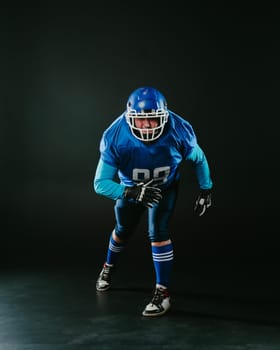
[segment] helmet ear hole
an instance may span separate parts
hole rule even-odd
[[[127,102],[126,119],[132,133],[137,139],[144,141],[154,141],[162,135],[164,127],[168,119],[168,114],[167,103],[165,97],[159,91],[154,88],[150,87],[142,87],[135,90],[129,97]],[[149,119],[158,119],[158,125],[151,127],[148,129],[136,127],[135,120],[136,118]]]

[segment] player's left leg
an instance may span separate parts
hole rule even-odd
[[[156,282],[154,294],[152,300],[146,307],[143,312],[143,316],[159,316],[164,314],[170,307],[170,299],[169,288],[173,262],[173,247],[169,231],[169,222],[174,209],[177,197],[177,185],[163,193],[163,198],[159,204],[159,205],[149,210],[149,237],[151,241],[151,247],[152,255],[156,277]]]
[[[156,283],[153,296],[151,301],[145,308],[143,312],[143,316],[159,316],[164,314],[170,307],[170,303],[169,284],[173,261],[173,247],[170,239],[162,242],[153,242],[151,246],[152,251],[152,255],[156,277]]]

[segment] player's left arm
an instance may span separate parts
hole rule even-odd
[[[213,183],[211,178],[209,165],[206,157],[204,152],[198,144],[196,144],[189,155],[188,154],[187,160],[191,160],[194,164],[196,174],[200,189],[200,192],[196,200],[194,209],[196,214],[202,216],[205,212],[212,204],[212,193]]]

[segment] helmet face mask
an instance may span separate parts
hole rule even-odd
[[[167,104],[165,99],[163,95],[157,90],[153,88],[148,87],[144,87],[136,90],[131,94],[127,102],[126,119],[132,133],[136,138],[142,141],[153,141],[157,139],[162,135],[165,125],[168,120],[168,115]],[[147,120],[148,127],[143,126],[144,123],[141,123],[141,121]],[[140,128],[139,124],[143,124]]]

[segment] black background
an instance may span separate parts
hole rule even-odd
[[[277,123],[279,115],[279,45],[278,12],[276,8],[251,6],[203,7],[192,8],[174,3],[171,8],[161,4],[119,3],[115,4],[63,6],[46,5],[7,7],[1,9],[1,173],[1,214],[2,266],[28,264],[36,266],[42,262],[99,265],[103,261],[109,235],[114,223],[113,201],[97,196],[93,191],[92,182],[99,155],[99,141],[104,130],[124,109],[128,94],[139,86],[150,85],[159,89],[166,97],[169,108],[190,121],[196,132],[199,143],[207,155],[214,184],[213,205],[205,217],[197,218],[193,215],[193,207],[198,188],[192,167],[188,164],[182,165],[182,180],[180,194],[171,227],[178,262],[194,264],[198,262],[238,265],[248,263],[269,267],[264,270],[277,273],[279,261],[278,219],[279,195],[279,135]],[[144,221],[134,239],[134,249],[125,257],[136,256],[138,264],[146,264],[142,254],[149,253]]]

